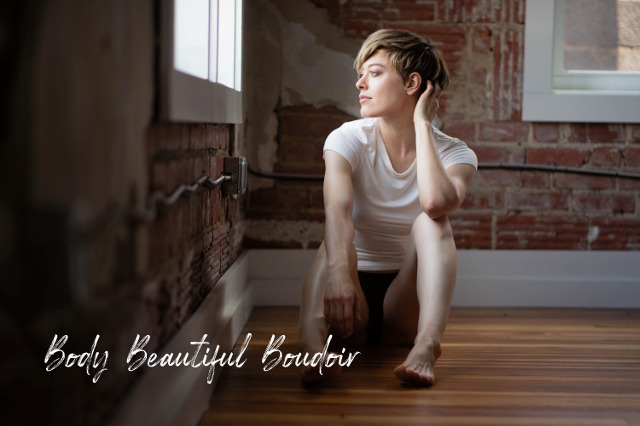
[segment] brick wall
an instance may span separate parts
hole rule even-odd
[[[152,312],[157,315],[154,332],[157,336],[170,337],[195,309],[240,253],[242,239],[240,226],[244,217],[243,196],[235,199],[230,196],[223,196],[220,185],[214,189],[203,189],[191,195],[181,197],[174,205],[165,207],[160,205],[158,218],[149,226],[149,258],[148,269],[155,277],[145,283],[144,298]],[[146,137],[151,191],[159,191],[168,195],[182,184],[192,184],[205,173],[214,179],[220,176],[223,170],[223,157],[228,155],[233,133],[233,126],[224,124],[188,124],[152,123],[148,129]],[[169,300],[163,300],[169,294]]]
[[[468,143],[477,154],[480,162],[501,162],[566,166],[596,169],[640,172],[640,126],[628,124],[529,123],[521,120],[525,0],[462,1],[360,0],[309,0],[328,14],[333,25],[339,27],[345,37],[364,39],[370,32],[383,27],[407,28],[440,44],[452,73],[451,85],[443,96],[440,113],[444,123],[443,131]],[[462,208],[451,216],[458,248],[521,249],[634,250],[640,248],[640,180],[594,177],[554,173],[496,170],[481,170],[474,179]],[[278,136],[279,147],[275,169],[279,171],[317,173],[322,171],[321,152],[324,137],[344,120],[355,119],[330,108],[318,108],[308,105],[288,105],[277,110],[280,125]],[[320,183],[288,183],[277,181],[272,188],[262,188],[250,194],[250,217],[263,219],[316,221],[321,220],[322,203]],[[271,247],[300,245],[290,239],[261,241],[255,237],[249,244]]]

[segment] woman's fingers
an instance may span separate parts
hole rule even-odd
[[[345,337],[352,335],[353,331],[353,318],[354,302],[352,299],[351,302],[344,304],[344,313],[343,311],[344,319],[344,329]]]
[[[360,301],[356,294],[354,297],[354,313],[355,319],[359,320],[357,321],[362,321],[361,315],[360,302]]]
[[[328,313],[325,310],[325,318],[334,332],[344,338],[348,337],[353,334],[354,314],[354,307],[353,303],[346,302],[330,303],[330,307]]]
[[[335,320],[335,315],[333,307],[333,304],[329,301],[325,300],[324,306],[325,305],[324,311],[325,319],[329,324],[333,324]]]

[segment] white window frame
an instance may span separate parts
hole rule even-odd
[[[527,121],[552,122],[627,123],[640,123],[640,86],[636,86],[639,73],[618,73],[594,71],[567,71],[563,69],[562,51],[554,50],[554,34],[563,28],[563,0],[533,0],[526,3],[523,103],[522,120]],[[608,90],[599,89],[601,81],[610,79]]]
[[[176,69],[174,65],[175,15],[174,0],[162,0],[161,20],[160,77],[160,115],[163,120],[178,122],[235,123],[242,123],[242,96],[240,83],[242,54],[236,54],[236,64],[235,79],[237,80],[236,89],[230,88],[222,84],[190,75]],[[236,30],[236,42],[241,43],[241,33]],[[242,26],[243,17],[238,15],[236,25]],[[209,57],[210,69],[212,61]]]

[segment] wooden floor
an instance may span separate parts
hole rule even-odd
[[[298,368],[278,366],[267,372],[263,371],[262,357],[273,334],[287,336],[280,349],[284,353],[298,353],[298,308],[256,308],[233,351],[236,355],[248,332],[253,335],[243,358],[247,361],[241,368],[225,367],[209,407],[201,421],[202,426],[225,424],[371,424],[394,425],[408,424],[451,425],[640,425],[640,310],[478,309],[453,309],[442,346],[443,353],[436,367],[436,384],[429,388],[414,388],[403,385],[392,373],[393,368],[404,360],[408,348],[398,347],[370,347],[347,348],[347,352],[358,350],[362,352],[340,377],[322,386],[305,389],[300,384]]]

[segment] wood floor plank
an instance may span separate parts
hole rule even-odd
[[[361,345],[347,348],[345,352],[361,351],[339,377],[320,386],[305,388],[301,387],[298,368],[279,365],[267,372],[262,358],[271,339],[285,334],[285,341],[278,349],[284,353],[298,354],[298,308],[256,308],[233,350],[237,354],[247,334],[251,332],[251,341],[244,355],[245,363],[241,368],[229,367],[224,369],[208,410],[201,420],[201,426],[224,424],[342,424],[527,425],[640,425],[640,310],[526,309],[453,309],[442,346],[443,354],[436,367],[436,384],[428,389],[405,386],[394,377],[393,368],[402,362],[408,351],[407,347]]]

